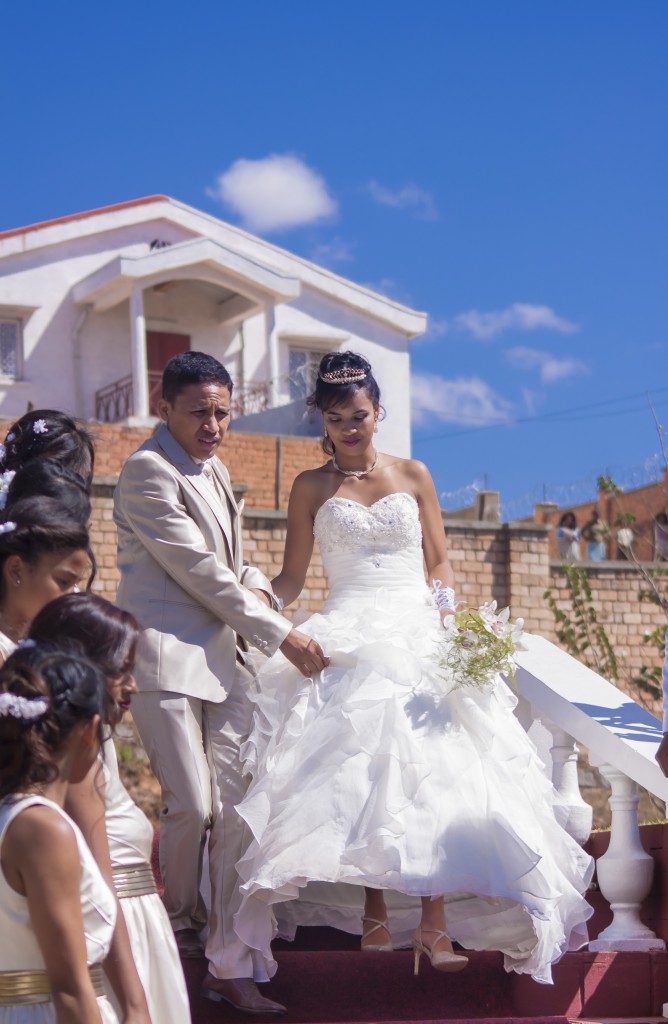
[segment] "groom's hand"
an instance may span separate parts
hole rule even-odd
[[[329,664],[329,658],[326,657],[319,644],[313,639],[293,628],[279,648],[284,655],[304,676],[309,677],[317,673]]]

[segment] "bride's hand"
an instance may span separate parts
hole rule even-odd
[[[329,664],[329,658],[326,657],[319,644],[313,639],[293,628],[279,648],[286,658],[306,677],[316,674]]]

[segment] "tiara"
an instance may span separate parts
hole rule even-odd
[[[331,384],[346,384],[355,383],[365,379],[367,375],[367,371],[362,368],[346,368],[318,374],[323,382]]]

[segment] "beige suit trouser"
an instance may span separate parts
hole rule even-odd
[[[246,825],[235,810],[246,790],[238,748],[249,734],[253,707],[248,695],[254,684],[250,672],[237,663],[231,690],[224,702],[214,703],[167,691],[140,692],[132,699],[133,716],[153,771],[161,784],[163,805],[160,822],[160,865],[164,887],[164,902],[174,929],[205,927],[207,915],[200,891],[204,845],[209,832],[208,856],[211,891],[211,906],[206,954],[212,974],[219,978],[253,977],[253,955],[234,933],[233,918],[240,904],[239,881],[235,866],[248,841]]]

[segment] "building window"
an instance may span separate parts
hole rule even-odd
[[[288,376],[290,401],[303,400],[314,390],[318,368],[323,352],[291,347],[289,351],[289,372]]]
[[[21,321],[16,319],[4,319],[0,320],[0,377],[18,379],[21,374],[22,359],[21,344]]]

